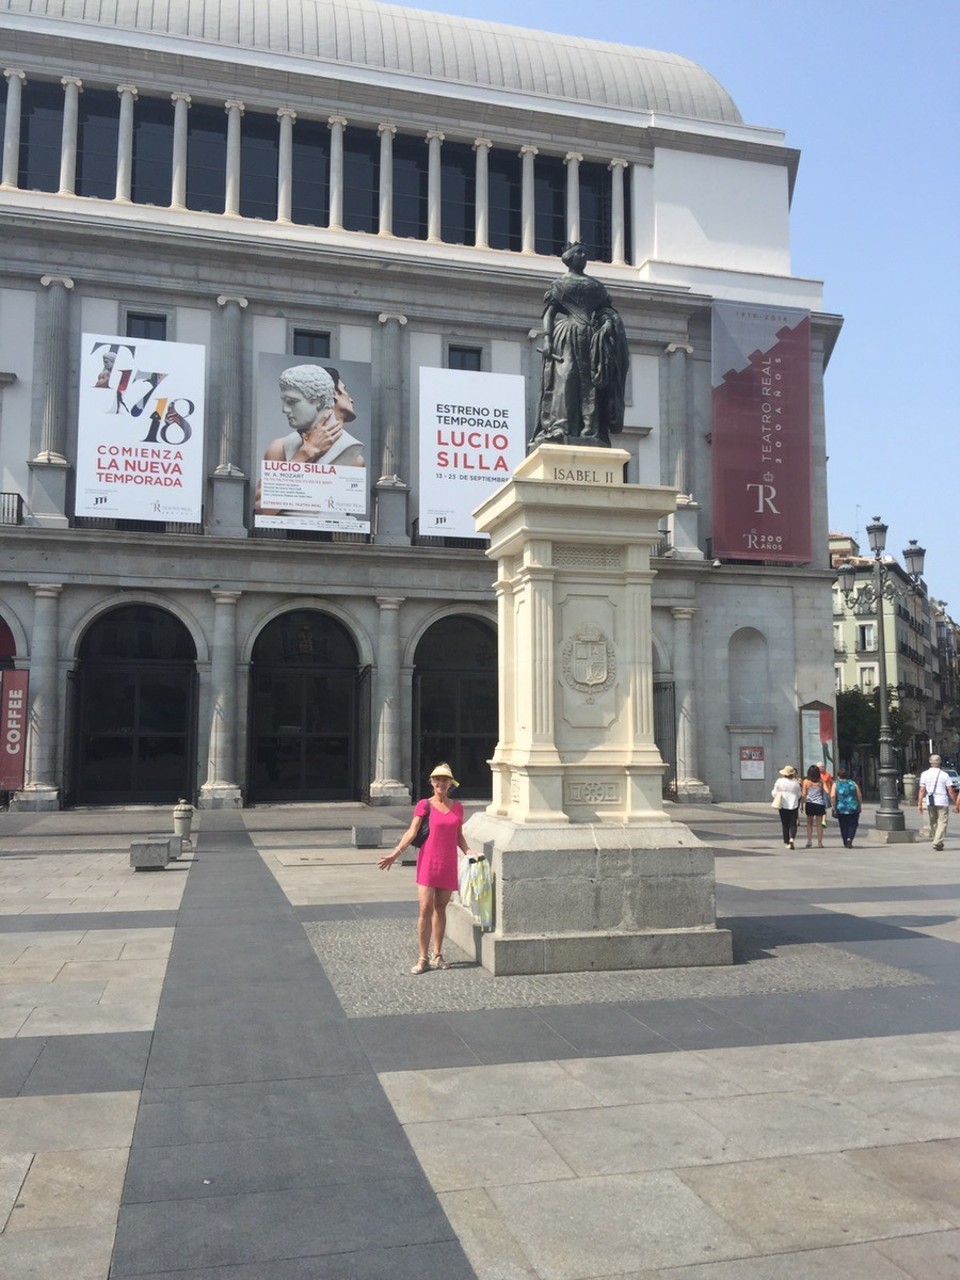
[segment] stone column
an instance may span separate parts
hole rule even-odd
[[[528,254],[536,253],[535,218],[535,181],[534,166],[535,158],[539,153],[539,149],[531,145],[524,145],[519,149],[522,161],[521,216],[522,235],[521,252]]]
[[[344,116],[333,115],[328,118],[330,134],[329,210],[328,225],[330,229],[339,230],[343,228],[343,133],[348,121]]]
[[[434,129],[427,132],[426,137],[428,144],[428,189],[427,240],[431,243],[440,243],[442,239],[441,174],[441,145],[445,136],[440,130]]]
[[[581,153],[569,152],[565,155],[566,173],[566,197],[567,235],[568,243],[577,243],[580,239],[580,209],[579,166],[583,158]]]
[[[219,391],[219,401],[222,414],[218,464],[213,472],[213,517],[210,530],[220,536],[245,537],[244,504],[246,477],[239,463],[240,426],[242,421],[243,355],[242,313],[248,304],[246,298],[234,295],[219,295],[216,302],[222,309],[221,373]]]
[[[0,186],[16,188],[19,183],[19,163],[22,97],[22,87],[27,77],[22,70],[10,68],[4,71],[4,75],[7,80],[7,94],[3,141],[2,174]]]
[[[30,681],[30,704],[25,764],[25,786],[12,798],[11,808],[27,810],[52,810],[60,807],[60,791],[57,775],[57,752],[59,729],[58,664],[59,638],[58,615],[62,584],[48,583],[28,583],[35,598],[31,642]]]
[[[138,88],[131,84],[122,84],[117,86],[117,92],[120,98],[115,198],[118,202],[129,203],[131,198],[133,145],[134,104],[138,96]]]
[[[688,398],[688,357],[693,354],[693,346],[682,343],[669,343],[665,350],[667,398],[666,405],[666,483],[673,485],[677,492],[677,509],[671,518],[672,557],[684,559],[704,559],[698,541],[698,522],[699,506],[692,493],[689,396]]]
[[[229,216],[239,216],[241,154],[241,121],[244,110],[243,102],[236,100],[227,100],[223,106],[227,115],[226,163],[225,180],[225,214]]]
[[[376,751],[374,777],[371,782],[370,801],[375,804],[410,803],[410,792],[400,779],[401,768],[400,751],[400,729],[401,717],[399,609],[403,603],[403,597],[378,597],[379,625],[377,679],[377,704],[374,714],[379,717],[376,727]]]
[[[277,206],[277,222],[289,224],[292,220],[292,169],[293,127],[298,114],[290,108],[281,108],[276,112],[279,123]]]
[[[59,194],[75,195],[79,96],[82,86],[82,80],[72,76],[61,77],[61,84],[65,87],[61,147],[61,158],[59,188]]]
[[[211,593],[215,603],[210,673],[210,712],[207,777],[200,789],[199,808],[242,808],[242,793],[237,781],[237,677],[236,606],[242,592],[234,590],[213,589]]]
[[[475,246],[479,248],[489,248],[489,153],[493,145],[491,140],[486,138],[477,138],[473,145],[476,157],[475,166]]]
[[[188,112],[192,100],[190,94],[176,92],[171,94],[171,98],[174,103],[174,124],[172,154],[171,208],[181,210],[186,208],[188,132]]]
[[[395,125],[382,123],[377,127],[380,138],[379,201],[379,220],[378,235],[383,236],[393,236],[393,140],[397,130]]]
[[[628,163],[625,159],[614,158],[608,166],[611,174],[611,255],[612,263],[616,265],[625,265],[625,223],[624,178]]]
[[[710,803],[712,799],[709,788],[699,779],[698,748],[699,727],[696,714],[693,631],[693,619],[698,611],[695,607],[677,606],[670,608],[674,621],[673,667],[677,724],[677,802],[682,803]]]
[[[377,319],[383,327],[380,356],[380,402],[381,455],[380,474],[376,484],[376,510],[375,542],[388,545],[409,545],[410,539],[407,530],[407,500],[409,489],[400,476],[406,468],[402,455],[403,395],[401,333],[408,320],[404,314],[381,313]]]
[[[47,291],[38,333],[41,356],[42,386],[41,436],[39,452],[28,463],[30,474],[27,525],[63,528],[68,526],[67,507],[67,484],[70,467],[65,455],[67,382],[70,353],[68,316],[70,291],[75,285],[70,277],[44,275],[40,283]]]

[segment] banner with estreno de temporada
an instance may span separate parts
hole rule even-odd
[[[147,521],[201,523],[204,477],[205,349],[199,345],[109,335],[83,334],[80,360],[75,514],[80,516],[127,518]]]
[[[525,379],[518,375],[421,367],[420,371],[419,426],[419,531],[420,535],[479,538],[471,513],[501,485],[510,479],[514,469],[524,458],[526,442],[525,405]]]

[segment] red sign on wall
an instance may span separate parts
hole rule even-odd
[[[29,673],[25,671],[8,670],[1,672],[0,691],[0,791],[19,791],[24,786]]]
[[[810,312],[789,308],[772,308],[730,303],[713,304],[712,385],[713,555],[720,559],[807,563],[812,559],[811,499],[812,469],[811,457]]]

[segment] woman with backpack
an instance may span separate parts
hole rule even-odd
[[[844,847],[852,848],[859,822],[859,818],[862,806],[862,795],[856,782],[850,778],[847,770],[840,768],[830,791],[830,801],[837,818]]]

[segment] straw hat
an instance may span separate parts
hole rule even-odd
[[[444,777],[449,778],[453,786],[460,786],[452,772],[449,764],[442,762],[432,769],[429,776],[431,780],[436,777]]]
[[[787,765],[779,771],[780,776],[791,778],[795,778],[797,775],[797,771],[795,767],[791,765]]]

